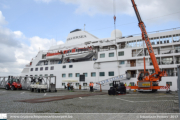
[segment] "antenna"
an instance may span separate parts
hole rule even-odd
[[[85,32],[85,28],[86,24],[84,24],[84,30]]]
[[[114,24],[115,36],[115,43],[116,41],[116,7],[115,0],[113,0],[113,6],[114,18]]]

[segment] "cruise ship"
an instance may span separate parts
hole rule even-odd
[[[102,86],[102,89],[108,90],[112,84],[112,80],[108,81],[108,79],[114,78],[117,76],[122,76],[128,73],[132,77],[129,79],[122,79],[121,82],[125,83],[132,86],[136,85],[137,81],[138,74],[144,69],[143,57],[145,57],[146,63],[146,68],[150,74],[155,73],[151,59],[148,53],[146,45],[143,42],[141,35],[137,36],[132,35],[124,37],[122,36],[122,32],[119,30],[113,30],[110,34],[111,37],[107,38],[100,39],[86,31],[79,29],[72,30],[67,37],[65,44],[52,46],[47,50],[39,51],[35,57],[29,62],[21,72],[21,76],[56,76],[56,88],[63,88],[68,83],[62,81],[69,80],[76,80],[77,82],[73,83],[75,89],[79,89],[79,84],[83,88],[87,88],[90,82],[99,83],[102,81],[107,81],[107,83]],[[174,27],[174,29],[163,31],[157,31],[152,33],[148,33],[157,61],[161,70],[167,71],[167,76],[163,77],[159,84],[161,86],[166,86],[166,84],[170,84],[170,88],[173,92],[177,90],[177,65],[180,64],[180,29]],[[85,75],[85,81],[80,81],[80,75]],[[99,89],[99,87],[96,88]]]

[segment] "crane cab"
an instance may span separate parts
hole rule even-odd
[[[144,81],[149,80],[149,75],[150,75],[148,71],[143,72],[145,71],[143,71],[139,73],[138,78],[139,81]]]

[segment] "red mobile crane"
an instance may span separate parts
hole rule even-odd
[[[142,34],[142,38],[145,42],[151,59],[154,67],[155,73],[154,73],[150,75],[148,71],[146,71],[145,60],[145,56],[144,59],[144,71],[139,73],[137,84],[137,86],[131,86],[131,89],[145,90],[149,90],[156,91],[162,87],[165,87],[163,86],[159,86],[158,84],[160,80],[161,82],[161,77],[166,76],[166,72],[164,71],[160,71],[159,66],[156,59],[154,52],[152,47],[148,36],[147,33],[145,26],[142,20],[136,5],[134,0],[131,0],[133,5],[133,7],[135,11],[137,18],[139,22],[139,26],[141,30]]]

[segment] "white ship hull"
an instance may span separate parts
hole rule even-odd
[[[99,39],[95,38],[86,32],[81,31],[81,32],[70,33],[67,42],[63,45],[50,48],[50,50],[56,49],[59,50],[67,50],[71,49],[75,47],[83,48],[88,46],[92,46],[94,52],[85,52],[81,54],[73,53],[69,53],[69,55],[63,54],[64,55],[57,58],[64,60],[64,58],[74,59],[78,61],[68,62],[61,62],[64,64],[51,64],[50,60],[55,60],[56,58],[46,58],[47,62],[48,60],[48,65],[40,66],[36,66],[38,62],[43,60],[42,55],[46,53],[41,50],[38,54],[36,58],[32,60],[32,65],[25,67],[21,74],[23,76],[37,75],[39,76],[52,75],[56,76],[56,88],[64,88],[64,83],[67,87],[67,82],[63,83],[62,81],[68,79],[78,80],[79,82],[74,83],[74,88],[78,89],[80,84],[83,90],[90,82],[94,82],[94,83],[102,81],[110,78],[114,76],[125,74],[126,72],[132,75],[131,80],[122,80],[121,82],[128,84],[126,85],[133,84],[137,84],[137,78],[139,73],[144,70],[143,61],[142,50],[143,48],[142,41],[140,41],[142,36],[139,36],[121,39],[117,38],[115,43],[114,38],[103,39]],[[158,62],[160,69],[167,71],[168,75],[167,77],[162,77],[162,79],[159,83],[160,86],[166,86],[167,82],[171,84],[170,89],[173,91],[177,90],[177,67],[180,63],[180,30],[172,30],[172,31],[153,33],[155,34],[149,34],[149,38],[152,38],[152,43],[153,48],[157,49],[156,52],[156,58]],[[154,73],[154,68],[152,64],[151,59],[147,52],[145,47],[146,68],[150,73],[150,74]],[[79,73],[80,75],[84,74],[87,75],[84,82],[79,81]],[[101,88],[108,90],[111,86],[110,82]],[[76,40],[72,40],[73,36],[80,36],[82,35],[87,35],[84,38],[80,37]],[[118,49],[111,49],[112,46],[114,46]],[[39,71],[34,71],[37,67]],[[43,66],[43,70],[41,72],[40,70]],[[45,67],[48,67],[48,70],[45,70]],[[161,89],[160,91],[165,91],[165,89]],[[94,61],[93,58],[97,58]],[[79,61],[78,59],[84,59]],[[97,84],[97,90],[99,88]],[[30,69],[33,68],[33,71]],[[53,67],[53,69],[49,68]]]

